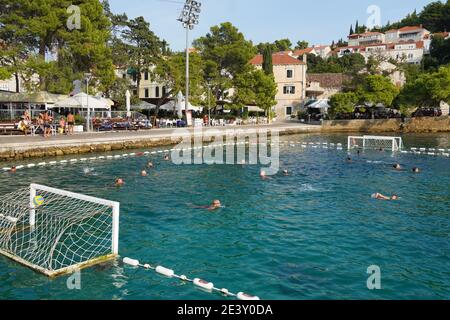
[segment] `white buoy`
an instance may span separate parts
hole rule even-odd
[[[256,296],[252,296],[242,292],[240,292],[237,294],[237,298],[240,300],[247,301],[256,301],[260,300],[260,298]]]
[[[229,290],[225,288],[224,288],[220,290],[221,293],[225,295],[229,295]]]
[[[129,258],[124,258],[123,261],[123,263],[128,264],[126,265],[134,266],[136,267],[140,265],[140,262],[137,260]]]
[[[173,270],[160,266],[157,266],[155,270],[156,272],[167,277],[172,278],[174,275],[175,274]]]
[[[193,281],[194,285],[196,285],[196,286],[210,291],[213,290],[214,286],[214,284],[210,282],[208,282],[198,278],[195,278]]]

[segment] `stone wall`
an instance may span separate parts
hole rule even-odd
[[[289,135],[305,133],[360,132],[374,133],[374,134],[386,132],[413,133],[442,132],[450,132],[450,116],[436,118],[423,118],[407,119],[403,124],[401,120],[394,119],[384,120],[360,120],[338,121],[324,121],[322,126],[306,126],[298,124],[292,125],[285,128],[273,128],[279,131],[279,135]],[[14,161],[32,158],[39,158],[60,156],[82,154],[107,152],[119,150],[144,149],[166,146],[176,145],[181,141],[182,137],[172,140],[173,138],[160,138],[132,140],[92,143],[85,142],[73,145],[52,145],[45,147],[39,147],[29,146],[18,148],[8,148],[8,150],[0,152],[0,161]]]
[[[129,141],[123,142],[104,143],[96,144],[81,144],[77,146],[56,146],[44,148],[33,148],[22,150],[13,150],[5,152],[0,152],[0,162],[3,161],[22,160],[32,158],[38,158],[71,155],[107,152],[120,150],[144,149],[165,146],[175,145],[181,141],[175,142],[170,139],[160,139],[158,140],[154,139],[152,140]]]
[[[369,132],[373,133],[390,132],[413,133],[445,132],[450,132],[450,119],[449,115],[444,117],[435,118],[429,117],[406,119],[404,123],[399,119],[390,119],[386,120],[382,119],[378,120],[347,120],[323,121],[322,132]]]
[[[177,145],[182,141],[183,137],[172,137],[170,138],[159,138],[132,140],[125,141],[101,142],[94,143],[82,142],[71,145],[54,145],[36,148],[28,145],[19,147],[9,147],[7,151],[0,151],[0,162],[5,161],[15,161],[33,158],[39,158],[60,156],[107,152],[121,150],[141,149],[142,150],[151,148],[173,146]],[[304,133],[320,132],[320,126],[309,126],[305,127],[297,126],[287,128],[279,129],[279,135],[288,135]],[[203,136],[203,142],[212,142],[214,137]]]

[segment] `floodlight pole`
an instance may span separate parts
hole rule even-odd
[[[186,75],[185,104],[185,114],[186,126],[188,126],[188,117],[189,101],[189,97],[190,91],[189,93],[190,88],[189,84],[190,80],[189,69],[189,26],[187,26],[186,29]]]
[[[190,84],[189,71],[189,30],[193,30],[195,25],[199,23],[199,14],[201,11],[201,5],[200,1],[186,0],[182,13],[179,19],[178,19],[186,30],[186,72],[185,105],[185,116],[186,124],[188,127],[189,95]]]

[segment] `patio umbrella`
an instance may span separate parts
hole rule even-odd
[[[85,93],[80,93],[72,97],[56,102],[54,106],[64,108],[70,108],[87,109],[88,103],[90,108],[94,109],[105,110],[110,110],[111,106],[107,99],[94,97],[93,96],[89,96]]]
[[[149,103],[145,101],[141,101],[139,104],[131,106],[131,109],[134,110],[151,110],[156,109],[156,105]]]
[[[131,95],[129,90],[127,90],[126,93],[126,105],[127,113],[127,117],[131,117]]]
[[[182,111],[185,106],[184,107],[183,102],[184,98],[183,95],[180,90],[177,95],[176,102],[176,107],[178,118],[180,118],[181,119],[183,115]]]

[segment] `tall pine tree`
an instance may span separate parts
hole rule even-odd
[[[18,71],[25,80],[32,80],[31,75],[37,74],[39,78],[39,84],[29,83],[30,87],[37,90],[46,90],[57,93],[70,93],[73,80],[83,78],[84,73],[91,72],[94,76],[93,86],[102,91],[114,82],[114,70],[111,57],[111,51],[107,44],[110,33],[110,23],[104,11],[101,3],[97,0],[81,0],[74,3],[79,9],[80,28],[68,28],[68,22],[78,13],[67,11],[73,3],[69,0],[2,0],[0,7],[0,37],[8,44],[9,48],[14,48],[27,53],[25,57],[18,56],[24,65],[23,69]]]
[[[264,49],[263,60],[263,68],[264,72],[268,75],[272,75],[273,73],[273,67],[272,52],[270,48],[271,47],[266,47],[265,51]]]
[[[354,33],[353,26],[352,24],[350,28],[349,35],[355,34]]]

